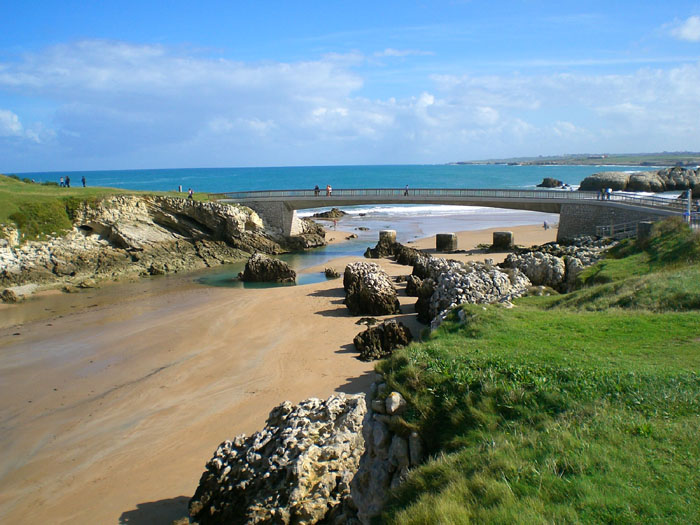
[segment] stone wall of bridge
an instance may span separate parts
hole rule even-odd
[[[588,203],[589,204],[567,203],[561,205],[557,241],[564,241],[582,235],[596,236],[596,227],[615,225],[646,220],[658,220],[671,215],[667,212],[657,210],[616,206],[612,203],[602,202],[600,204]]]
[[[589,202],[555,203],[521,203],[519,207],[510,203],[500,203],[490,202],[486,204],[495,207],[522,209],[531,209],[541,211],[555,212],[555,209],[540,209],[535,207],[556,205],[560,214],[557,241],[564,241],[582,235],[596,235],[596,227],[601,226],[607,226],[647,220],[657,220],[674,213],[668,211],[627,205],[610,201],[587,201]],[[301,222],[291,204],[283,201],[251,201],[244,203],[259,214],[268,228],[278,229],[281,234],[289,236],[301,234],[303,230]],[[314,200],[306,207],[311,207],[318,202]],[[356,203],[333,203],[343,206]]]
[[[255,211],[263,220],[267,228],[275,228],[280,230],[283,235],[290,236],[298,235],[303,233],[302,224],[296,213],[296,210],[286,203],[281,201],[251,201],[244,204]]]

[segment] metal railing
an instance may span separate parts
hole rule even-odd
[[[630,222],[596,227],[596,237],[604,237],[619,240],[627,238],[636,237],[638,232],[639,221]]]
[[[635,221],[617,224],[596,226],[596,236],[612,238],[618,240],[637,236],[638,232],[639,224],[645,221]],[[686,213],[682,215],[684,220],[692,229],[700,229],[700,212],[691,212],[689,219]],[[658,219],[651,217],[645,220],[657,221]]]
[[[323,188],[318,192],[313,189],[289,190],[268,190],[237,192],[230,192],[210,194],[212,200],[231,200],[239,202],[249,200],[293,200],[350,198],[357,199],[367,198],[376,202],[376,198],[405,198],[409,200],[415,200],[435,198],[516,200],[528,200],[565,202],[600,201],[602,196],[599,192],[555,190],[491,189],[465,189],[403,188],[368,188],[363,189],[333,189],[329,196]],[[681,199],[672,199],[655,196],[644,196],[615,192],[603,198],[604,202],[617,202],[651,208],[683,212],[686,208],[686,201]]]

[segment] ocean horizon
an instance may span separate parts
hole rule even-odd
[[[309,189],[317,185],[324,188],[328,183],[336,189],[349,188],[402,188],[407,185],[414,188],[480,188],[511,189],[536,187],[546,177],[554,178],[575,187],[586,177],[599,171],[638,171],[639,167],[627,166],[532,166],[477,164],[433,164],[429,165],[371,165],[205,168],[60,171],[15,173],[15,175],[41,182],[49,181],[58,182],[60,178],[70,177],[72,186],[79,186],[84,175],[88,185],[147,191],[177,191],[180,186],[186,192],[190,187],[196,192],[219,193],[223,192],[283,189]]]

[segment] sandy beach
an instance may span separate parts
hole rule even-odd
[[[374,378],[373,364],[356,360],[352,338],[363,329],[343,304],[342,278],[303,286],[257,289],[204,287],[182,276],[153,283],[127,283],[72,295],[51,295],[17,305],[1,305],[0,343],[0,521],[4,523],[166,524],[187,514],[186,505],[195,490],[205,464],[220,441],[261,428],[270,409],[285,400],[297,402],[308,397],[326,397],[335,392],[357,393],[366,391]],[[459,234],[460,253],[449,258],[501,261],[506,254],[485,254],[475,249],[478,244],[491,244],[493,230],[513,230],[516,244],[526,246],[555,240],[556,229],[543,230],[542,224],[463,232]],[[422,328],[413,312],[414,298],[400,294],[403,314],[394,316],[409,326],[417,337]],[[317,273],[330,266],[342,271],[347,263],[360,258],[341,258],[305,271]],[[407,274],[410,269],[387,260],[377,260],[391,275]],[[435,248],[434,236],[409,244],[427,250]],[[344,240],[348,232],[330,231],[327,236],[333,243]]]

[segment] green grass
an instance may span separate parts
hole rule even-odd
[[[391,388],[400,391],[411,404],[403,425],[420,430],[432,459],[410,473],[408,480],[393,493],[383,520],[392,523],[700,523],[700,299],[700,266],[695,255],[699,242],[691,231],[667,224],[658,228],[646,244],[627,243],[585,276],[579,291],[559,297],[534,297],[518,300],[514,309],[475,305],[464,306],[466,322],[447,321],[424,342],[413,344],[377,365]]]
[[[82,203],[94,203],[106,197],[119,194],[153,194],[175,196],[184,198],[183,194],[174,192],[138,192],[113,188],[91,187],[81,187],[61,188],[54,184],[43,184],[33,183],[28,179],[22,179],[0,175],[0,224],[11,224],[19,228],[23,239],[40,239],[53,234],[62,234],[71,228],[75,212]],[[206,200],[207,194],[195,194],[196,200]]]

